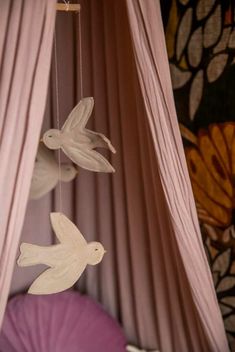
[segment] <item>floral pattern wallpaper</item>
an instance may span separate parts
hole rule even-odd
[[[185,148],[185,152],[203,238],[208,259],[212,272],[215,287],[231,350],[235,352],[235,187],[235,0],[165,0],[161,3],[165,29],[165,33],[175,100],[181,133]]]

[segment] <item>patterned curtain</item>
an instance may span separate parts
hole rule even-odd
[[[165,32],[175,100],[185,152],[203,237],[205,248],[211,268],[218,299],[227,334],[232,350],[235,351],[235,215],[234,211],[235,205],[234,189],[235,183],[235,102],[234,94],[235,88],[235,3],[231,0],[173,0],[169,1],[162,1],[162,9],[165,25]]]

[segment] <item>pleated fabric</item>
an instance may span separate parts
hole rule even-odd
[[[125,352],[126,340],[122,330],[115,320],[110,317],[98,304],[88,297],[77,292],[68,291],[59,294],[45,295],[19,295],[10,300],[7,306],[5,317],[0,335],[0,351],[9,352],[62,352],[66,351],[73,352],[104,352],[105,350],[115,352]]]
[[[26,0],[8,0],[1,2],[0,21],[0,152],[1,165],[0,170],[0,197],[1,201],[0,222],[0,322],[1,322],[8,296],[12,274],[15,262],[15,257],[23,224],[38,141],[45,108],[50,65],[52,41],[53,36],[55,12],[55,0],[38,0],[34,1]]]
[[[209,267],[203,247],[192,191],[184,155],[183,147],[177,122],[166,50],[159,2],[152,0],[146,2],[139,0],[127,0],[127,4],[132,38],[138,75],[147,118],[150,129],[162,187],[167,206],[167,211],[179,252],[186,274],[193,300],[200,323],[208,341],[209,351],[227,351],[228,347],[221,316]]]
[[[81,0],[81,7],[83,96],[94,96],[95,108],[88,127],[104,134],[111,139],[117,151],[116,155],[103,154],[111,161],[116,170],[114,175],[97,174],[80,169],[78,177],[72,184],[62,184],[62,210],[76,224],[88,241],[97,240],[102,242],[107,251],[102,263],[94,267],[88,267],[76,287],[101,302],[107,311],[122,323],[129,342],[149,350],[159,349],[164,352],[201,352],[228,351],[223,326],[201,240],[192,193],[186,168],[174,107],[161,19],[157,1],[128,1],[129,19],[127,13],[126,1],[98,0]],[[60,126],[81,97],[81,86],[79,40],[79,18],[77,14],[63,13],[58,15],[56,27],[59,92]],[[23,241],[40,244],[49,244],[55,241],[49,222],[49,211],[59,211],[59,188],[37,201],[30,201],[22,236]],[[56,127],[55,112],[56,99],[54,58],[53,58],[49,93],[42,134],[48,127]],[[26,288],[42,268],[15,268],[11,292],[16,293]]]

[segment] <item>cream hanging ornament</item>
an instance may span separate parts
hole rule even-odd
[[[78,280],[88,264],[93,265],[100,263],[106,251],[100,242],[93,242],[87,243],[85,239],[76,226],[62,213],[51,213],[50,215],[52,227],[60,243],[52,246],[39,246],[27,243],[22,243],[20,247],[20,256],[17,262],[20,267],[44,264],[50,267],[37,278],[29,288],[28,293],[35,294],[50,294],[63,291],[71,287]]]
[[[53,152],[45,147],[43,143],[40,143],[39,146],[36,158],[35,163],[31,185],[29,199],[38,199],[40,198],[49,192],[56,186],[59,181],[68,182],[72,181],[76,176],[78,171],[72,164],[68,163],[63,163],[60,167],[57,162]]]
[[[57,149],[61,148],[66,155],[76,164],[85,169],[97,172],[113,172],[115,171],[111,164],[98,152],[93,149],[98,148],[105,148],[114,153],[116,152],[110,141],[107,137],[100,133],[95,132],[85,128],[85,127],[92,112],[94,104],[94,100],[91,96],[87,98],[83,98],[72,111],[61,129],[51,129],[44,133],[43,137],[43,141],[49,149]]]

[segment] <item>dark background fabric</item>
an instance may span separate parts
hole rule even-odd
[[[217,127],[222,131],[230,121],[229,129],[233,132],[235,119],[235,101],[234,97],[235,83],[235,67],[234,63],[235,53],[235,46],[229,42],[234,32],[234,2],[229,0],[223,1],[218,0],[212,1],[192,1],[169,0],[161,1],[161,5],[164,22],[170,64],[174,65],[183,72],[190,72],[191,76],[189,80],[179,88],[174,88],[175,103],[179,122],[195,135],[199,142],[199,146],[195,146],[188,138],[183,138],[187,157],[190,148],[198,150],[208,170],[207,157],[210,153],[200,149],[200,139],[202,135],[207,135],[211,141],[211,129]],[[234,190],[231,198],[230,219],[226,224],[214,225],[203,216],[201,206],[198,212],[202,234],[212,271],[217,294],[224,320],[225,325],[232,348],[234,351],[235,325],[235,280],[234,225],[235,221],[234,214]],[[190,116],[190,93],[194,78],[200,69],[203,77],[203,85],[202,96],[194,116]],[[180,58],[177,58],[177,42],[179,38],[179,30],[185,15],[190,8],[192,12],[192,20],[190,29],[188,23],[189,34]],[[202,35],[194,45],[193,49],[197,52],[203,47],[200,62],[196,67],[190,66],[189,53],[190,41],[194,32],[198,29],[202,31]],[[219,53],[225,55],[227,59],[226,65],[219,61],[216,69],[219,76],[211,82],[208,73],[208,67]],[[227,153],[231,165],[227,173],[228,178],[232,188],[234,189],[234,151],[231,141],[227,147]],[[203,46],[208,21],[212,21],[213,25],[210,30],[211,42],[210,47]],[[220,169],[224,167],[225,161],[222,157],[217,159],[217,169],[210,173],[214,179]],[[216,188],[212,187],[211,200],[217,208]],[[201,5],[205,15],[201,20],[197,16],[197,9]],[[222,146],[214,140],[213,144],[219,150]],[[231,32],[227,39],[222,35],[227,31]],[[174,49],[169,49],[171,39],[174,43]],[[171,70],[173,83],[176,74]],[[218,30],[218,35],[213,41],[213,35]],[[220,49],[216,50],[218,43],[223,44]],[[199,201],[194,189],[196,202]],[[214,15],[220,10],[219,16]],[[188,31],[186,25],[184,32]],[[202,166],[194,164],[199,168]],[[194,93],[197,94],[197,88]]]

